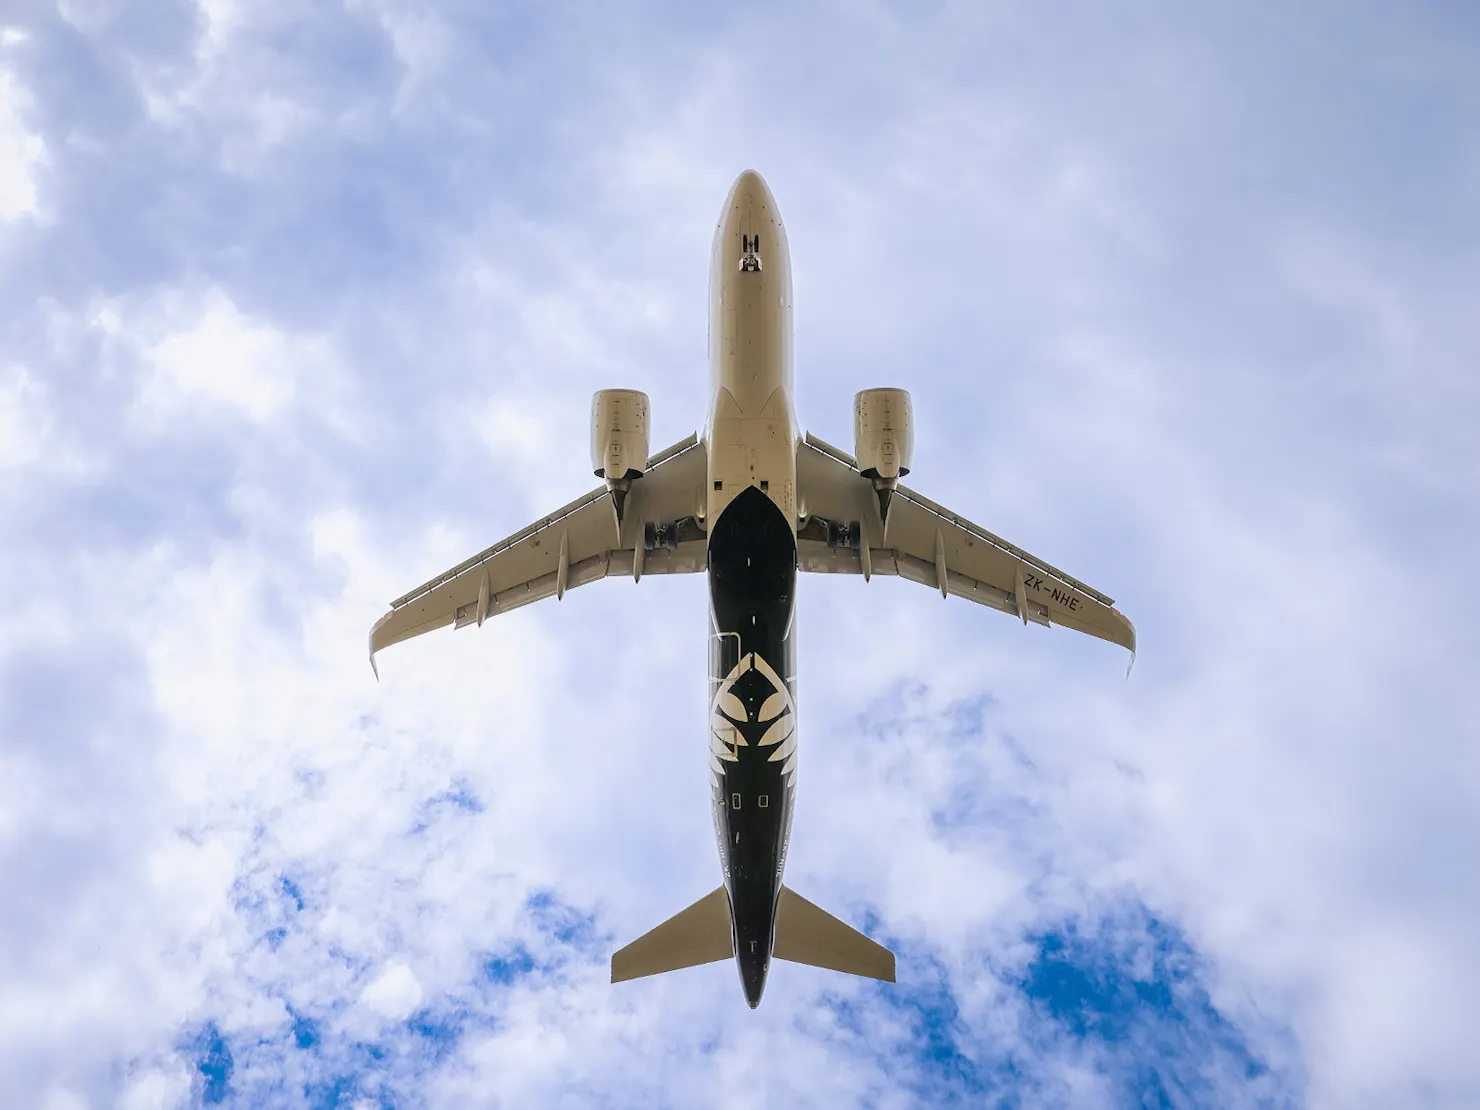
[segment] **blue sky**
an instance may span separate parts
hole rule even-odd
[[[0,12],[0,1102],[34,1107],[963,1106],[1469,1107],[1480,1101],[1473,847],[1480,835],[1475,674],[1480,291],[1480,21],[1462,5],[889,5],[537,5],[19,0]],[[897,580],[807,581],[800,600],[802,764],[789,884],[897,949],[901,983],[889,987],[782,964],[753,1014],[727,964],[612,988],[609,953],[717,883],[706,805],[702,579],[618,581],[385,653],[377,686],[364,660],[366,631],[392,597],[591,487],[584,427],[591,391],[619,385],[651,394],[655,449],[703,422],[706,252],[725,189],[747,165],[765,174],[786,217],[794,257],[799,413],[810,431],[846,446],[855,389],[898,384],[916,400],[916,488],[1113,595],[1141,635],[1134,675],[1107,645],[1010,621]]]

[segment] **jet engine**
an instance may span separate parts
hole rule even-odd
[[[878,388],[858,392],[855,396],[855,455],[860,474],[871,481],[877,497],[881,523],[887,536],[890,505],[900,477],[909,473],[913,449],[913,432],[910,394],[904,389]]]
[[[641,477],[646,468],[649,456],[649,399],[645,393],[634,390],[609,389],[596,392],[592,400],[591,460],[595,475],[607,479],[609,485]]]
[[[879,388],[857,392],[854,403],[855,455],[860,473],[865,477],[890,483],[909,473],[913,447],[913,432],[910,394],[904,389]]]

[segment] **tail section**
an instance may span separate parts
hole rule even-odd
[[[722,960],[733,956],[730,907],[726,889],[722,886],[616,952],[611,958],[611,981],[615,983]]]
[[[773,953],[776,958],[889,982],[895,982],[896,961],[893,953],[800,896],[783,885],[777,904],[775,937]]]
[[[611,982],[616,983],[726,959],[734,955],[730,901],[724,887],[720,887],[616,952],[611,959]],[[776,905],[773,957],[780,959],[894,983],[897,963],[892,952],[782,885]]]

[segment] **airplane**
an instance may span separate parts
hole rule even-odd
[[[596,392],[591,407],[591,465],[603,485],[396,599],[369,633],[370,659],[387,646],[442,627],[481,626],[487,618],[610,576],[707,572],[710,604],[708,754],[712,815],[722,871],[722,885],[611,956],[611,981],[615,983],[735,957],[748,1006],[758,1007],[773,958],[894,982],[894,953],[797,894],[783,883],[796,790],[798,751],[795,636],[797,572],[898,576],[1045,627],[1059,624],[1135,651],[1135,629],[1105,595],[899,483],[910,471],[913,447],[912,400],[903,388],[865,389],[855,395],[853,455],[801,431],[794,406],[792,274],[786,232],[774,196],[758,172],[745,171],[728,192],[713,241],[709,286],[710,399],[705,429],[649,457],[649,397],[640,391],[613,389]]]

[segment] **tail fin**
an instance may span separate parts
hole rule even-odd
[[[778,902],[773,953],[776,958],[890,982],[895,982],[896,961],[893,953],[800,896],[783,885]]]
[[[733,955],[730,908],[726,889],[722,886],[616,952],[611,958],[611,981],[615,983],[726,959]]]

